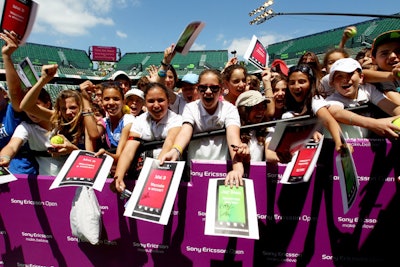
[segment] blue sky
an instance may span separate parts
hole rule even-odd
[[[181,1],[173,0],[167,1],[151,0],[35,0],[39,5],[38,14],[31,34],[26,42],[86,50],[92,45],[105,46],[115,46],[120,48],[122,55],[128,52],[145,52],[162,51],[171,44],[176,42],[180,34],[189,22],[199,20],[204,21],[206,25],[190,50],[216,50],[225,49],[229,51],[236,50],[239,57],[243,55],[253,35],[257,36],[265,46],[270,44],[339,27],[345,26],[371,19],[371,17],[325,16],[313,16],[283,15],[277,16],[259,25],[250,25],[249,22],[256,16],[250,17],[248,13],[262,4],[266,1],[232,0],[211,0],[193,1],[187,0]],[[345,0],[327,1],[304,0],[300,1],[276,0],[271,8],[277,13],[309,12],[375,14],[389,15],[400,12],[398,8],[398,1],[392,0],[386,0],[378,1],[374,0],[354,1]]]

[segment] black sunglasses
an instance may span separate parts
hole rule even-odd
[[[293,74],[291,73],[299,71],[308,75],[313,78],[314,76],[314,75],[313,71],[311,67],[305,64],[301,64],[299,65],[293,66],[289,68],[288,75]]]
[[[115,87],[113,86],[121,87],[122,83],[119,81],[105,81],[107,82],[103,82],[100,84],[104,87]]]
[[[213,92],[211,93],[216,93],[222,88],[218,85],[209,85],[211,86],[203,85],[198,85],[197,87],[199,92],[201,93],[205,93],[206,92],[208,88]]]

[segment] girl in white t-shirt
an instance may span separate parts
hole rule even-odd
[[[198,89],[200,99],[189,103],[186,105],[182,114],[183,122],[182,128],[174,142],[173,148],[164,155],[161,160],[161,164],[167,160],[178,160],[183,153],[183,150],[188,147],[188,161],[195,159],[220,160],[225,160],[232,159],[232,170],[226,175],[225,184],[231,186],[235,185],[238,186],[243,184],[242,177],[244,173],[243,161],[248,158],[250,154],[248,146],[240,141],[240,120],[237,108],[229,102],[219,100],[222,93],[222,88],[223,84],[220,72],[216,70],[208,69],[203,71],[199,76]],[[208,132],[223,129],[226,131],[226,135],[210,136],[204,138],[192,139],[193,134]]]
[[[129,169],[142,141],[159,141],[164,140],[162,148],[153,150],[153,158],[157,158],[159,159],[163,156],[162,151],[169,151],[171,148],[174,140],[181,128],[182,124],[182,120],[181,116],[168,109],[169,104],[168,91],[166,86],[160,83],[150,83],[146,85],[144,92],[145,96],[145,104],[147,111],[136,118],[130,129],[128,140],[122,149],[122,153],[123,157],[120,157],[118,161],[114,177],[115,181],[115,187],[118,192],[122,192],[126,187],[124,180]]]
[[[325,128],[327,128],[330,133],[335,144],[335,150],[339,152],[343,145],[340,136],[341,129],[338,123],[330,113],[328,110],[328,103],[318,94],[317,87],[317,80],[311,67],[306,64],[301,64],[296,66],[292,66],[289,70],[288,77],[288,91],[285,95],[286,101],[286,108],[287,112],[282,115],[282,119],[287,119],[293,117],[306,115],[317,116]],[[268,149],[269,141],[266,147],[266,157],[268,162],[275,163],[279,162],[286,163],[290,161],[292,155],[277,155],[275,151]],[[321,133],[317,132],[314,136],[314,140],[318,141]]]

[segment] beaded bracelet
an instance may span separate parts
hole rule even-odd
[[[0,158],[6,159],[6,160],[10,161],[11,159],[9,156],[5,155],[1,155]]]
[[[94,112],[82,112],[82,116],[93,116],[94,114]]]
[[[166,63],[165,63],[162,61],[160,62],[162,66],[168,67],[171,65]]]

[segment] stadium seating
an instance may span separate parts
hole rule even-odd
[[[39,76],[43,64],[59,64],[59,71],[54,80],[56,84],[46,86],[53,98],[60,91],[72,84],[76,85],[83,81],[88,79],[96,82],[108,79],[116,70],[122,70],[128,73],[134,83],[143,75],[148,75],[147,68],[151,65],[159,65],[163,57],[163,51],[153,52],[128,52],[121,57],[119,61],[112,64],[113,68],[104,70],[93,68],[93,63],[85,50],[75,49],[30,43],[25,43],[13,55],[14,62],[20,62],[26,57],[30,58]],[[275,58],[283,59],[289,66],[297,63],[299,57],[306,51],[314,51],[321,60],[325,52],[339,44],[343,31],[347,26],[272,44],[267,47],[271,63]],[[186,55],[176,54],[172,63],[180,78],[189,72],[198,73],[207,68],[213,68],[222,70],[229,59],[229,54],[227,50],[205,50],[201,51],[191,51]],[[357,36],[348,41],[346,45],[352,57],[364,46],[372,43],[374,38],[382,32],[400,28],[400,19],[378,18],[355,24],[358,30]],[[0,60],[0,81],[5,81],[5,74],[2,57]],[[255,66],[245,63],[250,73],[259,71]],[[0,45],[4,44],[4,40],[0,40]]]
[[[273,44],[268,46],[268,51],[271,61],[278,58],[285,60],[288,65],[292,65],[297,63],[299,57],[306,51],[312,51],[318,55],[323,55],[328,50],[338,46],[345,28],[350,25],[341,27],[319,33],[305,36]],[[348,41],[346,46],[353,57],[363,47],[368,44],[372,44],[374,38],[381,33],[386,31],[400,28],[400,20],[391,18],[380,18],[358,23],[353,25],[357,27],[358,33],[356,37]]]

